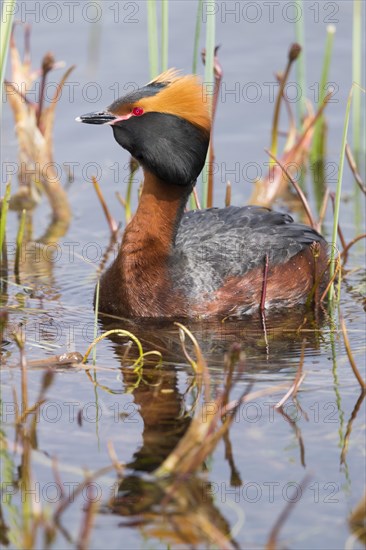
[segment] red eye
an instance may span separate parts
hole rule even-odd
[[[139,107],[134,107],[136,108],[133,108],[132,114],[135,116],[141,116],[144,112],[144,110],[143,109]]]

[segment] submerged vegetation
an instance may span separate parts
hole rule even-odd
[[[352,316],[342,310],[341,293],[349,293],[349,303],[366,309],[365,282],[361,266],[349,261],[353,251],[364,242],[366,235],[360,232],[347,242],[342,231],[342,182],[346,160],[355,181],[355,197],[366,198],[361,155],[363,145],[357,122],[365,119],[362,110],[360,0],[354,0],[353,71],[355,80],[347,101],[335,194],[328,186],[324,166],[327,149],[327,120],[332,92],[327,87],[335,28],[328,28],[321,81],[321,95],[317,109],[304,99],[299,105],[297,121],[284,91],[294,64],[300,85],[305,89],[304,23],[302,19],[296,27],[296,43],[289,46],[284,73],[275,74],[279,84],[272,122],[268,176],[254,182],[250,203],[269,207],[279,203],[296,212],[300,219],[320,231],[333,203],[333,225],[329,254],[331,281],[314,311],[310,307],[278,317],[259,312],[258,319],[223,320],[213,323],[135,324],[126,320],[98,317],[99,284],[95,296],[96,309],[90,344],[70,351],[70,346],[51,345],[47,334],[61,310],[59,288],[47,295],[33,272],[38,251],[48,244],[56,247],[70,228],[71,212],[68,195],[57,174],[39,170],[38,176],[29,167],[53,164],[53,126],[61,91],[73,68],[68,69],[59,82],[52,100],[47,105],[43,94],[49,73],[62,66],[47,52],[38,71],[31,70],[28,26],[24,27],[25,48],[22,60],[16,43],[12,17],[3,18],[1,72],[4,78],[7,46],[10,53],[10,76],[3,85],[15,121],[19,160],[18,187],[16,181],[8,182],[2,196],[0,225],[2,362],[10,374],[1,396],[1,462],[2,496],[0,515],[0,541],[4,546],[17,548],[62,547],[85,549],[98,546],[98,531],[106,514],[114,514],[123,528],[137,530],[148,545],[155,540],[167,547],[200,547],[239,548],[244,544],[242,505],[233,499],[231,513],[238,517],[236,523],[223,512],[225,501],[219,491],[225,471],[212,480],[215,456],[223,450],[225,468],[229,470],[226,493],[243,487],[263,455],[271,475],[264,483],[276,483],[276,473],[288,465],[265,448],[267,431],[248,422],[239,433],[237,420],[248,405],[267,407],[271,418],[284,420],[292,436],[287,441],[301,469],[307,468],[306,441],[309,410],[304,412],[301,402],[325,391],[306,357],[313,349],[317,358],[323,345],[332,365],[331,378],[339,423],[336,455],[350,489],[347,455],[362,446],[363,435],[357,427],[366,391],[362,359],[365,348],[352,349]],[[71,464],[43,418],[48,404],[55,404],[63,383],[70,375],[72,387],[78,383],[81,396],[92,395],[96,415],[93,428],[98,447],[96,466],[90,469],[88,451],[82,452],[87,421],[80,403],[73,408],[75,433],[67,426],[76,451]],[[210,12],[202,26],[202,0],[198,0],[193,49],[193,72],[199,71],[199,46],[205,29],[203,59],[205,84],[212,84],[211,113],[214,121],[223,73],[215,38],[215,9]],[[146,4],[151,79],[169,66],[169,10],[174,10],[174,2],[149,0]],[[260,538],[252,543],[270,549],[296,546],[301,534],[290,525],[290,514],[303,505],[295,495],[278,502],[269,522],[265,517]],[[113,216],[95,176],[93,186],[110,230],[110,242],[88,285],[98,281],[120,235],[120,223]],[[214,195],[214,143],[212,139],[202,178],[190,202],[191,209],[212,206]],[[346,514],[352,544],[366,543],[365,498],[359,486],[357,501]],[[52,210],[52,220],[42,237],[33,239],[33,218],[44,192]],[[132,198],[138,165],[132,158],[125,196],[118,192],[126,224],[132,217]],[[29,360],[23,326],[30,317],[42,325],[42,338],[31,341],[36,358]],[[14,261],[8,257],[8,215],[13,209],[19,214]],[[352,388],[354,378],[357,382],[356,400],[346,425],[341,392]],[[40,96],[33,103],[19,91],[21,82],[29,82],[40,80]],[[143,421],[142,443],[132,447],[132,431],[127,419],[136,415]],[[247,459],[248,474],[238,467],[233,449],[237,440],[231,441],[234,430],[239,442],[237,454]],[[48,258],[40,268],[40,282],[48,278],[53,285],[52,259]],[[302,493],[316,485],[308,475],[291,484]],[[57,495],[53,500],[37,488],[50,485]],[[305,183],[306,171],[314,175],[314,190],[308,190]],[[282,129],[281,108],[286,110],[289,122],[285,134]],[[231,203],[232,185],[226,182],[225,206]],[[108,411],[108,425],[98,418],[98,410]],[[315,438],[336,438],[324,429]],[[256,447],[254,454],[247,454],[246,440]],[[15,2],[6,1],[4,7],[10,15]],[[353,140],[347,131],[352,112]],[[70,311],[78,323],[77,302]],[[256,372],[259,367],[264,374],[259,386]],[[111,349],[115,364],[111,365],[107,350]],[[312,206],[311,193],[315,196],[316,212]],[[282,539],[288,527],[289,539]],[[292,350],[294,360],[287,359]]]

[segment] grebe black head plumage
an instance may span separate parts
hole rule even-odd
[[[204,101],[202,84],[196,76],[180,76],[176,70],[169,70],[145,86],[127,94],[110,105],[105,111],[83,115],[76,120],[91,124],[106,124],[111,125],[117,142],[130,153],[143,167],[163,181],[192,187],[203,167],[207,152],[210,134],[210,120],[207,102]]]

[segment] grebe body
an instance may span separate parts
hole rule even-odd
[[[86,123],[111,125],[117,142],[130,153],[142,166],[144,173],[143,187],[137,211],[125,229],[117,257],[100,280],[99,312],[128,317],[189,317],[238,316],[258,310],[261,304],[268,308],[292,307],[306,302],[313,288],[326,272],[327,260],[326,243],[322,236],[306,225],[295,223],[291,216],[255,206],[219,208],[185,212],[187,200],[204,165],[210,137],[210,119],[199,80],[193,76],[180,77],[175,71],[168,71],[144,87],[116,101],[105,111],[83,115],[78,120]]]

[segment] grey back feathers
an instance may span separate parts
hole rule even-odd
[[[291,216],[256,206],[238,207],[231,206],[223,209],[213,208],[200,211],[192,211],[184,214],[177,231],[170,267],[176,285],[195,297],[199,296],[206,292],[213,292],[221,286],[227,277],[242,276],[258,266],[264,266],[265,255],[267,251],[270,266],[285,263],[314,242],[324,242],[324,238],[308,226],[294,222]]]

